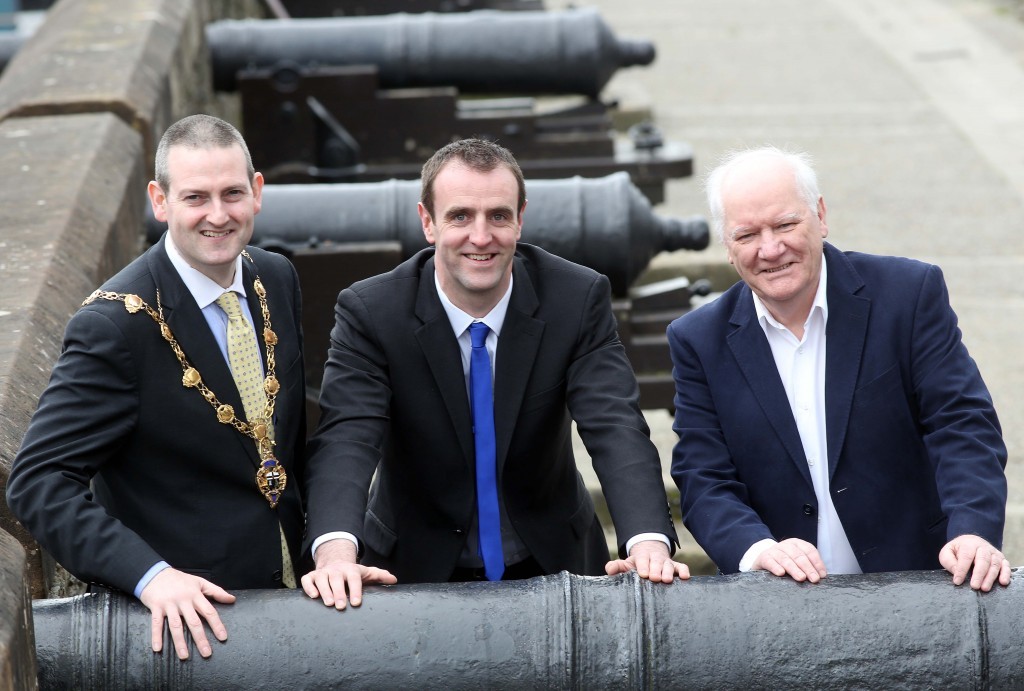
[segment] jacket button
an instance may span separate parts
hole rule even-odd
[[[803,513],[808,516],[814,516],[816,512],[815,508],[809,504],[804,504],[803,507]]]
[[[461,535],[464,534],[464,530],[461,528],[456,527],[458,528],[454,528],[452,532],[457,535]]]
[[[282,580],[282,571],[280,570],[275,570],[272,574],[272,580],[276,582],[281,582]]]

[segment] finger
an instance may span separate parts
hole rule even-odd
[[[335,601],[334,594],[331,587],[329,573],[324,570],[319,570],[315,572],[315,581],[316,585],[315,587],[325,606],[335,606]]]
[[[642,578],[648,578],[650,574],[651,565],[651,558],[649,554],[641,552],[635,557],[634,561],[638,575]]]
[[[971,583],[973,589],[979,589],[983,592],[989,592],[999,575],[1001,564],[1003,560],[1002,554],[998,552],[990,553],[986,550],[979,550],[979,557],[976,557]]]
[[[622,560],[611,560],[606,563],[605,567],[606,575],[611,576],[623,573],[621,563],[622,565]]]
[[[195,604],[196,610],[201,617],[205,619],[211,630],[217,639],[222,642],[227,640],[227,632],[226,628],[220,619],[217,611],[209,602],[199,597]]]
[[[1010,584],[1011,574],[1011,569],[1009,561],[1004,558],[1001,564],[999,578],[1000,585],[1007,586]]]
[[[350,604],[355,607],[361,605],[362,593],[362,569],[358,567],[347,569],[347,584]]]
[[[329,587],[333,595],[334,601],[334,605],[337,610],[344,610],[347,605],[347,600],[345,586],[345,579],[344,574],[337,572],[332,572],[328,575]]]
[[[973,563],[976,550],[964,548],[958,551],[956,565],[953,574],[953,581],[955,585],[960,585],[965,582],[966,576]]]
[[[663,562],[661,572],[661,581],[665,583],[670,583],[674,580],[675,572],[675,562],[670,559],[665,559]]]
[[[394,584],[398,582],[396,577],[388,571],[377,567],[371,567],[373,574],[373,581],[382,584]]]
[[[300,582],[304,593],[311,599],[316,599],[320,594],[314,583],[314,575],[318,572],[314,571],[306,574],[301,577]]]
[[[675,567],[675,571],[678,576],[682,580],[688,580],[690,577],[690,572],[688,566],[684,563],[678,562],[674,562]]]
[[[162,611],[156,610],[151,613],[151,646],[154,653],[158,653],[162,652],[164,632],[164,616]]]
[[[761,555],[760,560],[762,567],[774,575],[780,577],[787,575],[787,569],[781,562],[782,558],[787,558],[783,552],[775,550],[769,550]]]
[[[202,620],[195,610],[190,607],[184,609],[184,617],[185,623],[199,652],[203,658],[207,658],[211,656],[212,652],[212,648],[207,639]]]
[[[806,576],[808,581],[812,583],[816,583],[820,581],[821,577],[817,569],[812,563],[809,557],[805,554],[800,554],[794,561],[799,568]]]
[[[167,611],[167,622],[173,645],[178,656],[182,660],[189,659],[188,648],[185,640],[182,620],[180,615],[176,609]]]

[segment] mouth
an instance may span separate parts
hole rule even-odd
[[[204,230],[199,232],[203,237],[212,238],[220,238],[225,237],[231,233],[231,230],[218,231],[208,230]]]
[[[491,259],[496,255],[493,254],[466,254],[465,257],[473,261],[479,262],[483,262],[487,261]]]
[[[792,262],[779,266],[761,270],[761,273],[768,274],[772,274],[780,272],[785,270],[792,266]]]

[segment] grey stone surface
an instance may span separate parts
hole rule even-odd
[[[98,114],[11,118],[0,123],[0,170],[11,171],[0,188],[0,279],[5,287],[0,293],[0,490],[4,489],[11,465],[60,349],[64,325],[80,304],[100,283],[138,255],[143,198],[137,191],[144,187],[141,136],[113,114]],[[38,546],[9,513],[5,502],[0,501],[0,527],[19,539],[27,551],[35,596],[41,595],[41,566]]]
[[[625,108],[649,109],[667,139],[688,141],[695,150],[695,177],[668,183],[666,201],[655,210],[667,214],[706,213],[700,180],[728,149],[766,143],[807,150],[814,156],[829,213],[830,238],[839,248],[915,257],[942,266],[966,341],[992,391],[1009,451],[1009,503],[1004,548],[1012,564],[1024,561],[1024,470],[1019,461],[1024,443],[1024,361],[1019,355],[1024,329],[1024,231],[1024,32],[1019,3],[1002,0],[826,0],[822,2],[735,0],[646,0],[635,4],[606,0],[582,0],[574,4],[595,6],[617,34],[653,40],[659,55],[652,66],[621,71],[605,88],[604,99],[618,98]],[[699,253],[677,252],[656,257],[651,272],[719,276],[719,289],[730,281],[721,245]],[[674,436],[668,414],[655,410],[648,416],[667,471]]]

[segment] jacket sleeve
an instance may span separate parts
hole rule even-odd
[[[931,266],[926,273],[916,302],[911,350],[912,382],[918,407],[918,419],[933,468],[943,513],[948,517],[947,540],[965,534],[979,535],[997,547],[1001,547],[1007,495],[1007,486],[1004,471],[1007,453],[992,400],[976,364],[962,342],[956,316],[949,304],[948,293],[939,267]]]
[[[162,558],[136,534],[94,500],[90,485],[91,479],[106,465],[135,427],[139,411],[132,352],[124,334],[110,318],[96,310],[82,309],[71,319],[66,329],[63,349],[12,466],[6,490],[9,509],[56,560],[82,581],[103,583],[131,593],[144,573]]]

